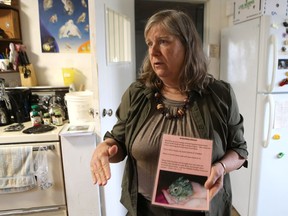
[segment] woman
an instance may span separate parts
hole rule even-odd
[[[94,183],[104,186],[111,176],[109,163],[120,162],[127,156],[124,177],[122,183],[122,194],[121,201],[128,211],[128,215],[158,215],[206,215],[217,216],[230,215],[231,207],[231,190],[229,172],[241,167],[246,160],[248,154],[246,143],[243,137],[243,120],[239,112],[234,93],[229,84],[216,80],[207,73],[207,60],[204,54],[201,41],[193,23],[189,16],[180,11],[170,10],[165,10],[157,13],[150,18],[146,25],[144,34],[148,48],[148,52],[143,62],[142,69],[139,79],[128,88],[122,98],[121,103],[116,113],[118,120],[111,132],[107,132],[102,143],[97,145],[91,160],[91,170]],[[210,201],[210,212],[183,211],[155,206],[151,205],[151,199],[162,135],[165,133],[176,135],[201,138],[213,140],[212,166],[210,175],[205,183],[205,188],[209,189]]]

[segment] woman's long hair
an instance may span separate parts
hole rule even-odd
[[[161,25],[167,31],[171,34],[179,38],[183,45],[185,49],[185,55],[184,66],[179,78],[180,82],[180,91],[184,92],[188,92],[193,89],[198,90],[204,89],[213,78],[214,77],[207,72],[208,65],[208,61],[203,49],[201,40],[198,33],[192,20],[188,15],[181,11],[171,10],[162,10],[150,17],[145,27],[144,34],[145,39],[148,33],[153,26],[157,25]],[[146,86],[152,88],[161,89],[163,84],[154,71],[150,62],[149,57],[149,53],[147,52],[142,64],[140,72],[139,80],[146,84]]]

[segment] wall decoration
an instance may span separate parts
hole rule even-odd
[[[39,10],[40,27],[41,41],[42,52],[45,53],[90,53],[89,19],[88,6],[88,0],[38,0]]]

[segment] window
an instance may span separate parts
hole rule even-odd
[[[106,10],[106,28],[107,58],[108,63],[127,62],[131,62],[131,28],[130,21],[128,18],[123,15],[116,12],[108,8]]]

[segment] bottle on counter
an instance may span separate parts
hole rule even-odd
[[[42,118],[42,112],[39,106],[40,105],[35,104],[31,106],[30,119],[32,117],[33,113],[33,111],[37,111],[41,118]]]
[[[32,111],[31,121],[32,125],[33,126],[37,126],[41,125],[42,121],[42,119],[39,113],[37,112],[39,111],[34,111],[36,110]]]
[[[50,114],[51,120],[51,122],[54,126],[56,122],[55,116],[55,112],[51,112]]]
[[[63,125],[63,119],[61,113],[62,112],[55,112],[53,124],[57,126],[59,126]]]
[[[46,125],[50,125],[51,123],[51,117],[49,113],[44,113],[43,118],[43,124]]]

